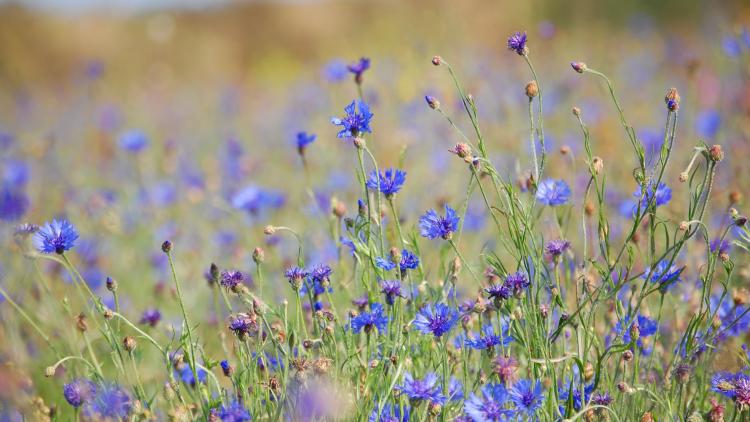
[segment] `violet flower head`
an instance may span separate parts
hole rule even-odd
[[[385,195],[386,198],[390,198],[399,191],[405,182],[406,172],[402,171],[402,170],[390,168],[380,173],[373,171],[370,175],[366,185],[370,189],[376,191],[378,190]]]
[[[161,314],[159,310],[155,308],[145,309],[142,315],[140,321],[141,324],[147,324],[151,326],[151,327],[155,327],[161,319]]]
[[[442,387],[439,379],[435,373],[427,373],[423,379],[415,379],[409,372],[405,372],[402,384],[395,387],[395,390],[404,395],[414,404],[424,401],[441,405],[445,403],[446,399],[442,392]]]
[[[418,311],[413,324],[417,330],[425,334],[431,334],[436,337],[440,337],[450,331],[456,323],[458,319],[458,312],[444,304],[440,303],[436,304],[427,304]]]
[[[510,398],[504,385],[500,384],[487,384],[482,387],[480,397],[473,393],[470,396],[464,403],[464,411],[475,421],[504,421],[511,417],[513,412],[505,406]]]
[[[527,36],[526,32],[520,33],[521,32],[516,32],[510,36],[507,41],[507,45],[508,49],[514,51],[519,55],[524,56],[528,54],[527,40]]]
[[[447,240],[452,238],[452,234],[457,230],[460,218],[450,206],[445,205],[445,216],[438,215],[436,211],[432,209],[428,211],[420,217],[419,222],[420,234],[424,237],[431,239],[442,238]]]
[[[351,319],[351,327],[354,333],[359,333],[364,329],[366,333],[370,333],[373,329],[377,329],[378,333],[385,333],[389,319],[384,313],[384,310],[382,305],[378,303],[372,303],[370,312],[364,312]]]

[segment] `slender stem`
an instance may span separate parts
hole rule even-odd
[[[188,348],[190,356],[189,357],[194,379],[198,383],[198,378],[195,355],[195,348],[193,340],[192,329],[186,312],[179,282],[173,260],[171,251],[166,252],[170,266],[171,271],[176,288],[179,303],[182,313],[187,332],[188,340],[189,343]]]
[[[454,250],[457,255],[469,272],[474,280],[481,286],[482,284],[480,280],[476,274],[466,260],[458,249],[455,243],[452,239],[448,239],[448,241],[451,246]]]

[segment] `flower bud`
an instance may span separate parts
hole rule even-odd
[[[525,93],[528,98],[531,99],[537,96],[539,92],[539,90],[537,82],[532,80],[532,81],[528,82],[526,86],[525,87]]]
[[[679,227],[678,227],[680,231],[686,231],[689,227],[689,225],[687,221],[683,221],[679,223]]]
[[[116,280],[110,277],[107,277],[105,281],[106,288],[111,292],[115,292],[118,288],[118,284]]]
[[[665,96],[665,102],[667,106],[670,111],[677,111],[679,108],[680,96],[676,88],[669,88]]]
[[[597,156],[596,156],[592,158],[592,167],[596,175],[600,174],[604,167],[603,159]]]
[[[268,236],[275,234],[276,230],[276,228],[275,227],[271,225],[264,226],[263,233]]]
[[[622,355],[622,357],[623,361],[628,362],[632,361],[634,356],[633,352],[630,350],[625,350]]]
[[[168,254],[169,253],[172,251],[173,245],[171,241],[167,240],[163,242],[161,248],[163,252]]]
[[[52,377],[55,375],[56,371],[56,367],[52,366],[49,366],[45,368],[45,376],[48,377]]]
[[[582,73],[587,70],[587,65],[583,62],[571,62],[571,65],[574,70],[579,73]]]
[[[126,336],[123,340],[123,347],[125,351],[130,352],[134,351],[137,345],[137,343],[134,337],[130,336]]]
[[[654,419],[651,412],[645,412],[640,419],[640,422],[654,422]]]
[[[742,196],[741,192],[734,190],[729,192],[729,196],[728,196],[730,204],[736,204],[742,201]]]
[[[426,97],[425,95],[425,99],[428,105],[431,109],[436,110],[440,108],[440,103],[435,97],[427,95]]]
[[[360,149],[364,148],[366,144],[364,139],[360,137],[355,137],[353,141],[354,146]]]
[[[562,155],[566,155],[570,153],[571,152],[571,148],[567,145],[563,145],[560,149],[560,154]]]
[[[88,325],[87,318],[84,313],[80,313],[80,314],[76,316],[75,321],[76,319],[76,328],[82,333],[87,331],[88,329]]]
[[[581,116],[581,109],[579,107],[575,107],[575,105],[572,109],[572,112],[574,116],[579,117]]]
[[[689,173],[687,172],[681,172],[679,176],[679,181],[683,183],[687,181],[689,177]]]
[[[265,253],[263,249],[259,247],[255,247],[253,251],[252,257],[254,262],[257,264],[264,262],[265,258]]]
[[[439,66],[442,62],[442,60],[441,56],[437,55],[433,57],[431,63],[435,66]]]
[[[343,202],[339,201],[334,198],[332,207],[332,211],[333,215],[340,219],[344,217],[346,214],[347,210],[345,205]]]

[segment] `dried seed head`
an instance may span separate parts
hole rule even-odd
[[[594,377],[595,373],[595,371],[593,365],[589,362],[587,362],[584,368],[584,377],[585,381],[589,381]]]
[[[112,310],[108,308],[106,308],[103,312],[103,316],[105,319],[106,320],[111,320],[114,316],[114,314]]]
[[[742,193],[736,190],[731,190],[728,196],[730,204],[736,204],[742,201]]]
[[[76,328],[82,333],[87,331],[88,329],[88,323],[87,318],[84,313],[81,313],[76,316],[75,321],[76,319]]]
[[[54,376],[56,371],[56,367],[53,366],[49,366],[45,368],[45,375],[46,377],[50,377]]]
[[[528,98],[531,99],[537,96],[539,92],[539,90],[537,82],[532,80],[532,81],[528,82],[526,86],[525,87],[525,93]]]
[[[679,181],[683,183],[687,181],[689,177],[689,173],[687,172],[681,172],[679,176]]]
[[[596,156],[592,158],[592,167],[594,171],[597,175],[601,173],[603,171],[604,165],[603,159],[600,157]]]
[[[594,205],[590,202],[586,202],[586,203],[584,206],[584,211],[587,216],[589,216],[589,217],[593,215],[595,211],[595,209]]]
[[[137,343],[134,337],[130,336],[126,336],[123,340],[123,347],[127,352],[131,352],[136,349]]]
[[[652,412],[645,412],[640,419],[640,422],[654,422],[654,419],[651,413]]]
[[[718,162],[722,161],[724,157],[724,153],[721,146],[717,144],[715,144],[709,148],[709,155],[711,159],[715,162]]]
[[[750,303],[750,291],[744,288],[738,288],[732,290],[732,296],[734,304],[738,306],[744,305]]]
[[[628,362],[632,361],[634,357],[634,355],[632,351],[630,350],[625,350],[622,355],[622,357],[623,361]]]

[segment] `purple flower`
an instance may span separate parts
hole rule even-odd
[[[663,182],[659,183],[654,193],[653,183],[651,181],[646,187],[642,200],[640,202],[640,207],[643,211],[648,205],[653,205],[655,208],[666,204],[671,200],[672,194],[672,190]],[[642,190],[638,189],[632,194],[636,198],[636,201],[641,199]],[[632,213],[634,213],[636,209],[636,204],[633,207]]]
[[[409,406],[404,406],[402,413],[400,406],[393,404],[385,404],[378,418],[378,407],[376,406],[371,413],[368,419],[368,422],[408,422],[410,419],[410,410]]]
[[[489,298],[495,301],[501,301],[510,298],[513,292],[506,283],[501,284],[493,284],[489,287],[484,289],[487,294]]]
[[[527,35],[525,31],[522,35],[520,32],[516,32],[510,36],[507,41],[507,45],[508,49],[514,51],[519,55],[524,55],[528,54],[528,50],[526,45],[527,41]]]
[[[152,308],[144,311],[141,317],[140,322],[142,324],[147,324],[151,326],[151,327],[155,327],[161,319],[161,314],[159,310],[154,308]]]
[[[414,403],[418,403],[423,401],[443,405],[446,399],[442,392],[442,388],[437,377],[434,373],[428,373],[423,380],[414,379],[409,372],[405,372],[403,383],[395,387],[395,390],[407,396],[410,401]]]
[[[558,239],[549,241],[546,245],[545,248],[546,253],[554,258],[557,258],[563,254],[570,246],[570,242],[566,240]]]
[[[242,272],[235,270],[226,270],[221,272],[219,279],[220,285],[232,291],[236,291],[239,286],[243,284],[245,278]]]
[[[76,408],[80,407],[84,403],[94,397],[96,393],[96,386],[92,381],[85,379],[77,379],[63,386],[63,393],[66,400],[70,405]]]
[[[546,179],[539,184],[536,194],[536,199],[543,204],[550,206],[557,206],[566,204],[569,200],[571,193],[569,186],[562,180]]]
[[[362,77],[364,72],[370,68],[370,59],[363,57],[358,60],[360,61],[351,64],[347,66],[348,71],[354,75],[355,80],[358,84],[362,82]]]
[[[26,194],[21,189],[15,188],[5,185],[0,188],[0,220],[8,222],[15,221],[19,219],[25,215],[29,206],[29,200]]]
[[[378,303],[373,303],[371,306],[371,311],[362,313],[351,319],[351,325],[353,332],[358,334],[363,328],[366,333],[370,333],[376,327],[379,333],[385,333],[389,319],[388,317],[384,315],[384,310],[382,305]]]
[[[451,238],[453,233],[457,230],[459,221],[460,219],[455,212],[450,206],[445,205],[445,215],[444,217],[437,214],[435,210],[431,209],[419,218],[419,222],[420,234],[424,237],[431,239],[442,238],[447,240]]]
[[[681,281],[680,276],[685,267],[679,268],[673,265],[669,266],[669,260],[662,260],[653,267],[653,269],[650,267],[645,269],[642,279],[659,284],[664,291],[669,289]]]
[[[83,414],[88,418],[92,420],[120,420],[127,419],[131,412],[132,406],[132,402],[126,391],[118,385],[113,383],[104,383],[97,386],[96,391],[92,398],[84,401]]]
[[[381,293],[385,294],[385,302],[389,305],[393,305],[396,297],[404,297],[401,292],[402,286],[400,280],[384,280],[380,282],[381,289]]]
[[[504,284],[507,288],[517,295],[525,289],[529,287],[531,283],[528,279],[525,273],[519,271],[519,272],[514,273],[507,275]]]
[[[252,335],[258,331],[258,325],[256,319],[247,313],[237,313],[234,317],[230,319],[229,325],[229,329],[243,341],[248,336]]]
[[[40,253],[50,254],[52,253],[61,254],[70,249],[74,246],[76,240],[79,236],[74,226],[68,220],[54,220],[45,224],[33,235],[33,244]]]
[[[337,137],[344,139],[354,138],[365,132],[371,133],[370,122],[373,116],[368,105],[364,101],[354,100],[344,109],[346,114],[343,118],[332,118],[331,121],[334,125],[342,126],[342,130],[338,132]]]
[[[438,304],[428,304],[421,308],[418,312],[413,323],[418,330],[425,334],[431,334],[436,337],[440,337],[450,331],[458,320],[458,312],[439,302]]]
[[[495,334],[492,324],[488,324],[483,327],[481,335],[473,338],[467,338],[465,341],[466,346],[478,350],[493,350],[497,345],[501,345],[506,348],[514,339],[509,334],[509,328],[506,323],[503,326],[500,335]]]
[[[292,286],[294,290],[299,290],[304,280],[309,275],[307,271],[299,267],[290,267],[285,272],[285,276],[289,282]]]

